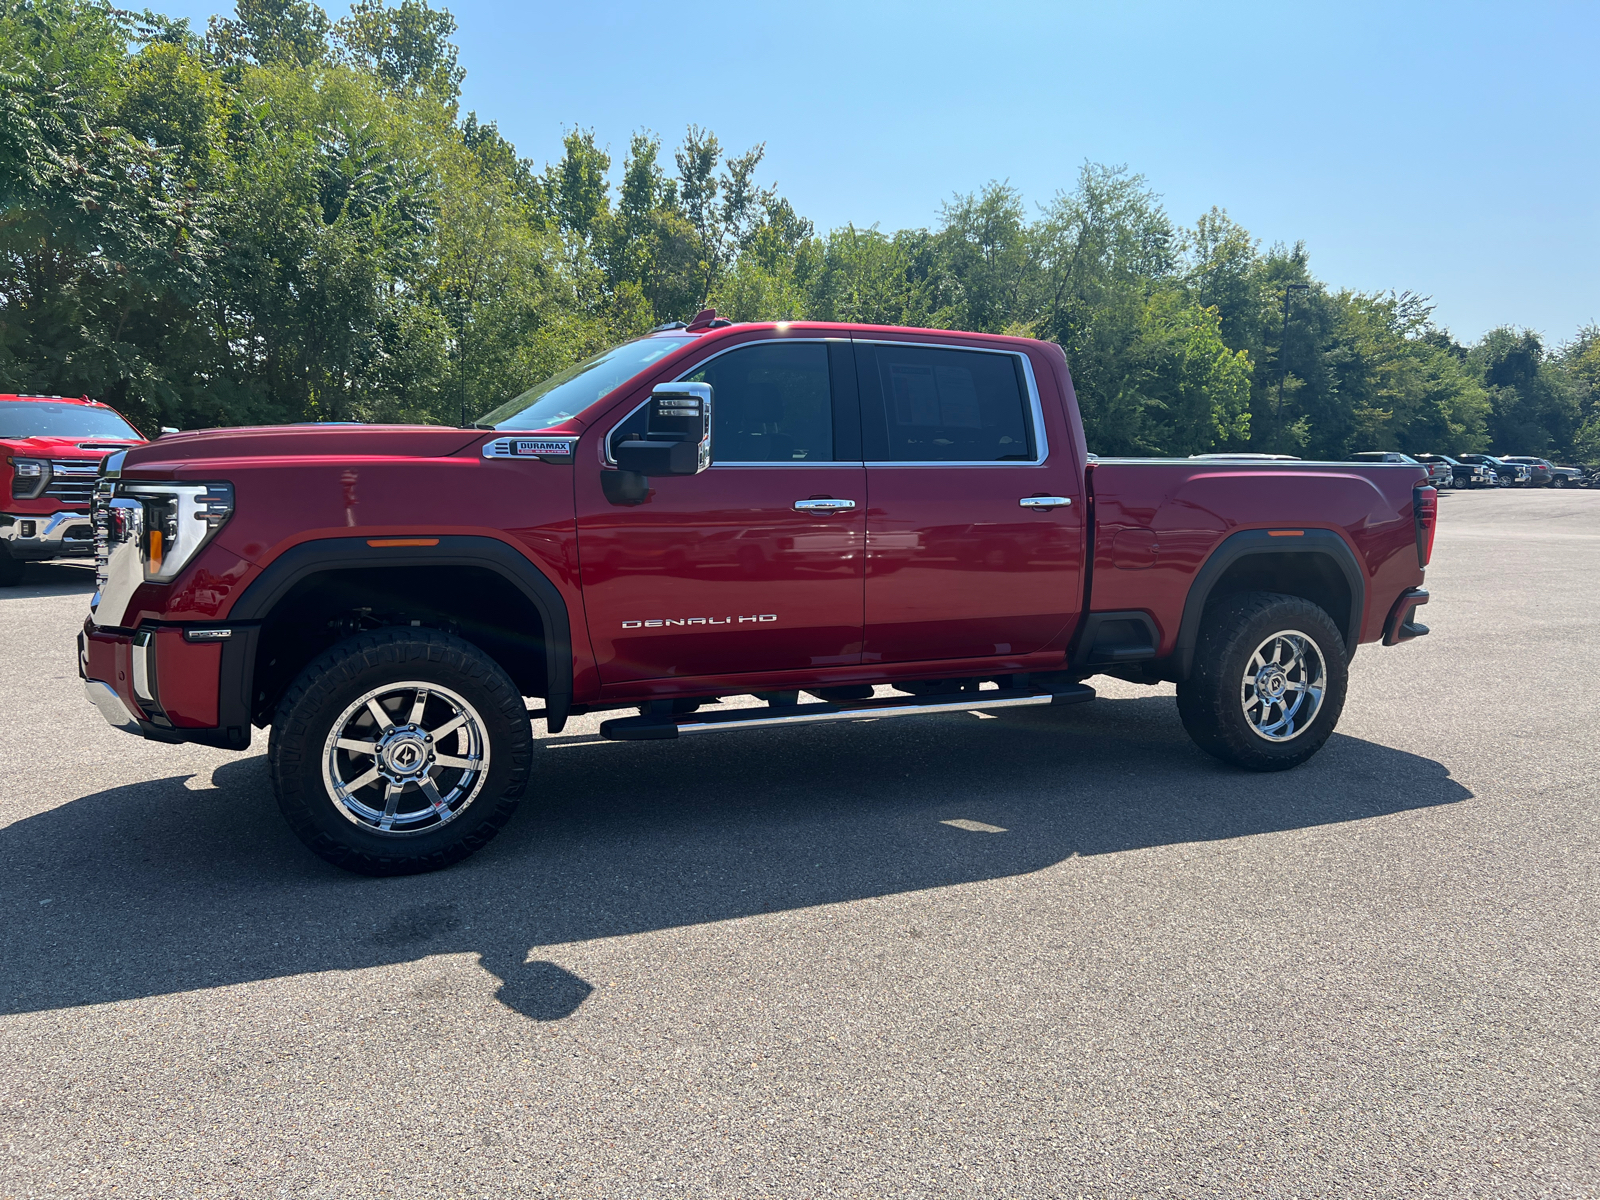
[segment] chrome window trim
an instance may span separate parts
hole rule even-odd
[[[1020,359],[1028,389],[1028,397],[1035,435],[1036,457],[1031,460],[930,460],[894,461],[840,460],[747,462],[743,461],[718,462],[714,460],[715,445],[713,437],[713,461],[709,469],[728,468],[758,468],[883,467],[906,468],[953,467],[1020,468],[1045,466],[1050,454],[1040,395],[1031,361],[1024,351],[956,344],[873,338],[810,337],[756,339],[725,348],[695,363],[670,382],[679,382],[722,355],[754,346],[772,343],[834,343],[903,346],[1007,355]],[[650,402],[648,398],[632,408],[607,431],[601,443],[603,460],[607,466],[616,466],[610,450],[611,440],[617,430]]]

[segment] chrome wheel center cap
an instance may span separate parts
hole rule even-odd
[[[1258,673],[1256,681],[1256,690],[1263,698],[1275,701],[1281,699],[1287,689],[1288,681],[1280,666],[1270,664]]]
[[[381,772],[393,781],[398,782],[415,779],[425,774],[435,760],[432,739],[419,726],[395,726],[379,740],[377,757]]]

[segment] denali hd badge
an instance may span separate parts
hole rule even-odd
[[[671,619],[627,620],[622,622],[622,628],[629,629],[703,625],[710,626],[739,625],[750,623],[767,623],[776,622],[778,618],[776,614],[762,614],[733,617],[711,618],[704,617]]]
[[[547,437],[510,437],[496,439],[484,445],[482,455],[486,458],[535,458],[549,462],[571,462],[578,437],[551,436]]]

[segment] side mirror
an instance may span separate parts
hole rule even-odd
[[[616,464],[621,470],[646,476],[695,475],[707,469],[711,461],[712,387],[701,383],[670,383],[658,385],[653,389],[643,437],[622,441],[614,449]]]

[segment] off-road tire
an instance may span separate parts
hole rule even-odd
[[[1208,607],[1200,632],[1189,677],[1177,685],[1179,714],[1187,732],[1198,747],[1224,762],[1252,771],[1277,771],[1293,768],[1313,756],[1333,732],[1345,701],[1348,671],[1345,643],[1335,623],[1322,608],[1304,598],[1277,593],[1253,592],[1224,597]],[[1242,701],[1243,678],[1254,653],[1269,637],[1295,630],[1314,641],[1323,661],[1325,684],[1320,705],[1311,720],[1288,740],[1272,742],[1255,730]]]
[[[25,562],[12,557],[2,544],[0,546],[0,587],[6,587],[17,586],[22,582]]]
[[[443,632],[411,627],[362,632],[337,644],[308,664],[284,695],[274,714],[268,748],[269,772],[282,814],[295,833],[313,852],[336,866],[370,876],[393,876],[437,870],[464,859],[487,844],[511,817],[526,786],[532,759],[532,735],[524,698],[502,668],[472,644]],[[337,805],[324,778],[324,753],[334,723],[351,703],[376,688],[400,681],[419,681],[445,687],[469,703],[479,717],[489,752],[485,779],[475,796],[447,823],[410,834],[383,833],[355,823]]]

